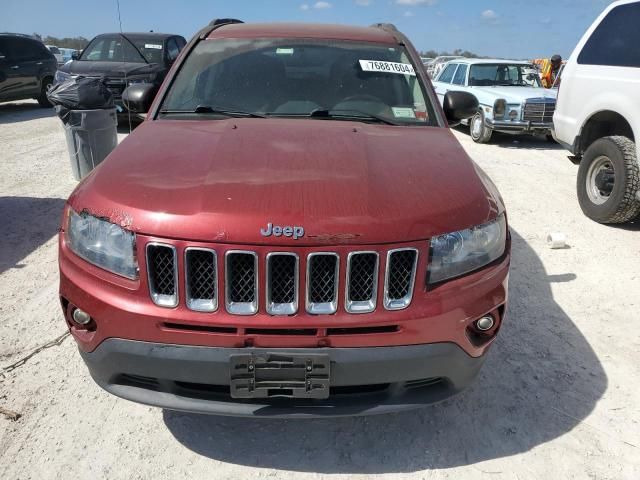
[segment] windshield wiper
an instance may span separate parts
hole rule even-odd
[[[230,117],[241,118],[247,117],[256,118],[266,118],[266,116],[257,113],[213,107],[206,105],[199,105],[193,110],[160,110],[160,114],[217,114]]]
[[[399,124],[381,116],[357,110],[339,110],[317,109],[310,112],[308,116],[312,118],[322,118],[343,120],[344,119],[349,119],[361,121],[370,121],[390,125],[398,126]]]

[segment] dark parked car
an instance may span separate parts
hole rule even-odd
[[[113,93],[118,112],[123,113],[125,109],[121,101],[121,94],[128,85],[139,83],[149,83],[155,85],[156,89],[160,86],[169,69],[186,43],[185,39],[178,35],[148,32],[150,33],[109,33],[96,36],[79,55],[74,55],[72,61],[62,66],[56,74],[56,83],[63,81],[71,75],[78,75],[104,78],[106,85]]]
[[[37,100],[42,107],[51,107],[46,96],[46,92],[52,84],[57,66],[57,61],[55,57],[46,47],[43,43],[26,35],[6,33],[0,33],[0,102],[33,98]]]

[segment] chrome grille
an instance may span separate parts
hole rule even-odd
[[[165,307],[174,307],[178,305],[177,276],[178,278],[176,251],[175,247],[159,243],[148,243],[146,251],[148,274],[148,281],[151,298],[155,304]]]
[[[314,315],[329,315],[337,312],[339,300],[338,290],[344,280],[344,311],[355,314],[373,312],[377,306],[379,282],[384,282],[382,305],[385,310],[400,310],[408,307],[412,300],[418,260],[418,250],[414,248],[403,248],[386,251],[385,271],[380,272],[380,252],[374,251],[351,251],[341,267],[339,255],[334,252],[312,252],[305,259],[305,281],[300,279],[300,258],[295,252],[270,252],[259,261],[255,251],[214,249],[199,247],[187,247],[179,252],[184,260],[184,277],[181,272],[185,295],[180,301],[177,251],[174,246],[166,243],[151,242],[146,245],[146,267],[150,294],[154,304],[168,308],[176,307],[181,301],[191,310],[199,312],[215,312],[222,301],[227,312],[234,315],[253,315],[259,311],[259,290],[264,291],[266,313],[273,315],[295,315],[300,310],[300,287],[304,286],[305,311]],[[224,295],[221,301],[218,292],[219,275],[224,277]],[[265,274],[259,282],[259,265],[264,262]],[[220,264],[217,258],[225,258]]]
[[[218,305],[217,282],[217,258],[214,250],[194,247],[186,248],[185,255],[186,301],[188,309],[204,312],[211,312],[216,310]]]
[[[552,123],[556,104],[555,100],[548,100],[539,102],[533,101],[525,103],[523,111],[523,120],[538,123]]]
[[[266,274],[267,278],[266,293],[266,309],[269,314],[278,315],[290,315],[296,313],[298,309],[298,255],[291,253],[271,253],[267,255],[266,264]]]
[[[364,313],[373,311],[376,305],[378,266],[378,254],[375,252],[353,252],[348,255],[347,266],[345,307],[348,312],[355,313]]]
[[[331,314],[336,312],[337,308],[338,275],[339,269],[339,258],[337,254],[333,253],[313,253],[308,256],[307,263],[307,289],[306,308],[308,313],[315,314]]]
[[[226,303],[226,308],[229,313],[241,315],[250,315],[257,312],[258,299],[257,284],[258,273],[257,256],[255,252],[245,251],[228,251],[226,254],[226,263],[225,267],[226,275],[225,281]]]
[[[418,253],[417,249],[409,248],[404,249],[398,249],[389,251],[387,257],[387,266],[385,280],[385,286],[384,305],[387,310],[397,310],[405,308],[410,304],[414,287]]]

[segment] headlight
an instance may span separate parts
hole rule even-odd
[[[507,105],[506,100],[502,99],[497,99],[494,103],[494,117],[499,118],[504,117],[506,111],[506,107]]]
[[[472,228],[435,237],[431,241],[431,256],[428,283],[435,283],[470,272],[490,263],[503,255],[506,243],[506,221],[503,213],[494,221]]]
[[[68,73],[64,72],[60,70],[56,70],[54,77],[54,84],[58,84],[64,81],[70,77],[72,76]]]
[[[66,237],[69,248],[76,254],[92,264],[116,274],[135,280],[138,276],[138,265],[135,250],[135,234],[125,230],[114,224],[97,218],[86,213],[78,214],[69,207]]]

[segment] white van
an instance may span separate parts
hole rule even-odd
[[[569,59],[563,71],[554,118],[554,138],[573,153],[572,161],[579,164],[577,183],[578,200],[585,215],[599,223],[622,223],[632,220],[640,214],[640,170],[639,166],[640,114],[640,0],[623,0],[611,4],[586,32]]]

